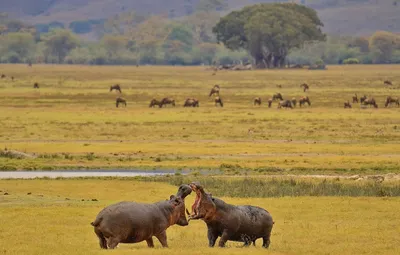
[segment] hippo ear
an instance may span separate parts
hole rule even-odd
[[[176,196],[172,195],[170,196],[170,200],[174,199],[175,197]]]

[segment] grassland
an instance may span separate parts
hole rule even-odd
[[[327,71],[289,70],[277,70],[234,72],[219,72],[214,76],[202,67],[100,67],[35,65],[31,68],[24,65],[0,65],[0,72],[6,74],[8,78],[0,80],[0,148],[12,149],[37,155],[32,159],[20,159],[0,157],[0,168],[4,170],[31,169],[90,168],[116,168],[143,169],[147,168],[192,169],[219,169],[231,174],[254,173],[341,173],[345,174],[368,173],[400,172],[400,108],[383,108],[386,95],[400,96],[400,66],[330,66]],[[291,110],[277,108],[275,102],[270,110],[265,103],[275,92],[281,92],[284,98],[298,97],[308,94],[313,105]],[[349,100],[353,94],[374,96],[380,109],[362,109],[355,103],[352,109],[343,109],[343,102]],[[153,98],[160,98],[171,95],[177,102],[177,108],[148,108],[149,101]],[[128,100],[128,108],[115,108],[116,92],[109,92],[109,86],[116,83],[122,84],[122,97]],[[223,108],[216,108],[208,94],[214,84],[221,85],[221,95],[225,104]],[[200,108],[182,108],[183,102],[188,97],[197,97],[200,101]],[[253,99],[258,95],[265,101],[261,107],[253,106]],[[310,91],[304,94],[299,85],[304,82],[310,84]],[[390,87],[382,85],[385,79],[391,80],[394,85]],[[40,83],[40,90],[33,89],[33,82]],[[11,82],[10,76],[14,76],[15,80]]]
[[[168,239],[170,248],[164,249],[156,242],[156,249],[148,249],[144,243],[126,245],[122,244],[114,251],[101,251],[90,223],[101,209],[109,204],[123,200],[147,202],[153,202],[165,199],[171,194],[175,194],[178,187],[167,184],[129,180],[92,180],[0,180],[0,212],[2,223],[0,227],[0,254],[135,254],[241,254],[249,252],[255,254],[396,254],[400,240],[398,236],[399,224],[399,198],[304,197],[258,198],[235,198],[224,196],[225,201],[235,204],[250,204],[260,206],[271,212],[275,222],[269,252],[261,248],[261,241],[256,242],[257,247],[240,248],[241,243],[229,242],[229,249],[207,248],[206,227],[202,221],[192,221],[188,227],[173,226],[167,230]],[[188,208],[193,203],[194,195],[190,195],[185,203]],[[8,191],[8,196],[1,195]],[[91,201],[94,197],[99,201]]]

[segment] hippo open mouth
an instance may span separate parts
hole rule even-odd
[[[195,193],[196,193],[196,197],[194,202],[192,206],[192,212],[189,216],[190,219],[196,218],[199,219],[200,217],[199,212],[199,208],[200,202],[202,198],[202,190],[201,186],[196,183],[195,183],[188,184]]]

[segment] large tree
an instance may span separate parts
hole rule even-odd
[[[325,35],[321,32],[322,23],[313,9],[292,3],[276,3],[272,4],[259,4],[246,7],[239,11],[235,11],[222,18],[213,29],[213,33],[216,35],[218,42],[222,42],[226,47],[232,50],[246,49],[254,59],[258,68],[281,67],[285,64],[285,60],[291,49],[302,46],[305,41],[325,40]]]

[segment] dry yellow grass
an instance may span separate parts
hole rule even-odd
[[[9,79],[0,79],[0,94],[3,99],[0,103],[0,149],[5,147],[30,153],[45,154],[42,158],[31,160],[0,159],[1,169],[22,169],[99,167],[118,168],[219,168],[224,165],[234,165],[251,169],[271,167],[294,171],[314,171],[327,172],[349,170],[349,172],[399,171],[400,157],[398,148],[400,140],[400,108],[383,108],[386,95],[400,96],[400,65],[383,66],[330,66],[327,71],[289,70],[269,70],[238,72],[221,71],[214,76],[202,67],[102,67],[35,65],[31,68],[24,65],[1,65],[1,72],[16,78],[14,82]],[[270,110],[265,103],[275,92],[282,92],[284,99],[309,95],[312,105],[300,109],[277,109],[276,101]],[[343,109],[343,102],[351,99],[355,93],[375,97],[380,109],[361,109],[358,104],[353,104],[353,109]],[[160,99],[166,96],[173,96],[177,102],[177,107],[149,109],[148,104],[152,98]],[[213,84],[220,84],[225,107],[217,109],[208,94]],[[109,86],[119,82],[122,87],[122,96],[128,100],[128,108],[115,108],[115,99],[119,93],[109,91]],[[184,100],[188,97],[200,98],[200,108],[182,108]],[[253,106],[253,99],[258,95],[264,100],[261,107]],[[299,85],[304,82],[310,84],[310,91],[304,94]],[[33,90],[33,82],[39,82],[40,90]],[[383,80],[391,80],[394,86],[383,85]]]
[[[241,243],[229,242],[228,249],[207,248],[206,227],[202,221],[192,221],[188,227],[173,226],[167,230],[169,249],[160,249],[160,244],[155,241],[157,249],[148,249],[144,243],[134,244],[123,244],[115,251],[103,251],[99,248],[97,238],[89,224],[103,207],[115,202],[123,200],[153,202],[165,199],[176,192],[177,187],[158,183],[145,183],[128,180],[16,180],[10,181],[0,180],[0,213],[1,217],[0,232],[0,254],[175,254],[241,254],[246,253],[263,254],[398,254],[399,238],[399,198],[363,198],[335,197],[261,198],[243,199],[224,197],[225,201],[235,204],[250,204],[260,206],[270,211],[276,223],[273,229],[270,248],[267,252],[261,248],[261,241],[257,241],[257,247],[240,248]],[[193,201],[194,195],[190,195],[186,202],[188,208]],[[99,202],[84,201],[95,197]],[[2,195],[5,190],[10,196]],[[32,192],[31,196],[26,194]]]

